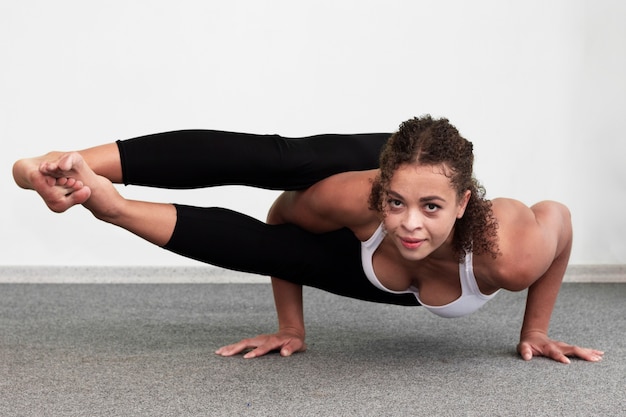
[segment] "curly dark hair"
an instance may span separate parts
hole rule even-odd
[[[476,254],[489,253],[495,258],[499,253],[496,236],[498,226],[492,210],[492,203],[485,198],[485,190],[473,176],[473,144],[461,136],[457,129],[446,118],[434,119],[428,114],[419,118],[414,118],[402,123],[397,132],[392,135],[384,147],[380,157],[380,172],[374,181],[369,199],[370,208],[384,215],[384,208],[387,198],[387,193],[393,175],[400,165],[408,163],[416,163],[424,165],[446,165],[446,172],[450,179],[452,186],[456,189],[458,198],[462,197],[466,190],[470,190],[471,194],[464,216],[456,221],[454,230],[453,249],[461,262],[465,253],[471,251]]]

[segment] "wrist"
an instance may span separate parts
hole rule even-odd
[[[284,333],[296,336],[302,339],[306,338],[305,337],[305,330],[304,326],[292,325],[279,325],[278,333]]]
[[[547,331],[542,329],[523,329],[520,333],[520,339],[521,339],[532,336],[547,336]]]

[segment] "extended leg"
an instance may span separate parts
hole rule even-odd
[[[322,135],[298,138],[287,138],[276,135],[259,135],[209,130],[184,130],[150,135],[118,142],[123,170],[123,183],[168,188],[195,188],[228,184],[247,185],[269,189],[288,190],[305,188],[322,179],[340,172],[378,168],[379,153],[390,134]]]
[[[91,170],[79,153],[67,153],[56,162],[56,186],[69,193],[87,189],[88,197],[83,203],[97,218],[125,229],[154,244],[184,256],[228,269],[273,276],[302,285],[311,286],[337,294],[364,300],[404,305],[418,305],[412,295],[398,295],[380,291],[368,281],[362,270],[360,256],[360,243],[349,229],[342,229],[324,234],[313,234],[291,224],[269,225],[246,215],[222,208],[203,208],[129,200],[122,197],[110,181]]]
[[[167,188],[193,188],[231,184],[247,185],[271,189],[288,190],[305,188],[322,179],[339,172],[377,168],[379,151],[388,138],[389,134],[322,135],[299,138],[286,138],[275,135],[257,135],[207,130],[186,130],[155,134],[98,146],[79,151],[86,164],[96,173],[113,182]],[[16,182],[22,188],[36,190],[52,210],[60,212],[84,201],[83,192],[65,195],[66,189],[50,185],[50,177],[59,178],[56,165],[63,152],[52,152],[40,157],[21,159],[13,165],[13,175]]]

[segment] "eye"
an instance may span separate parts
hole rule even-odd
[[[388,205],[390,209],[397,209],[402,207],[403,205],[402,201],[401,201],[397,199],[389,198],[387,201],[387,205]]]
[[[432,203],[427,203],[425,206],[425,210],[430,213],[435,212],[441,208],[439,205]]]

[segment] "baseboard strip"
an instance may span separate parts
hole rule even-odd
[[[147,266],[36,266],[0,266],[0,283],[149,283],[270,283],[269,277],[227,270],[221,268],[209,266],[167,266],[163,267]],[[563,282],[592,283],[626,283],[626,265],[569,265]]]

